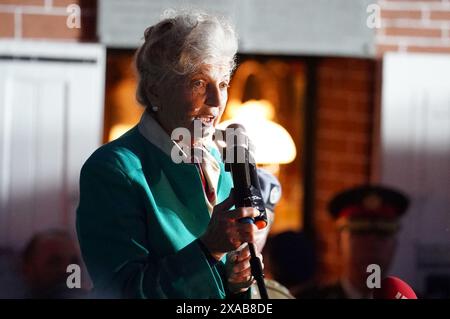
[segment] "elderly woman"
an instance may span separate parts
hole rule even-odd
[[[257,229],[254,224],[239,223],[240,218],[258,216],[258,210],[251,208],[229,209],[234,205],[231,191],[232,180],[212,142],[211,136],[224,110],[227,100],[227,91],[237,49],[237,39],[230,25],[213,16],[202,14],[181,14],[163,20],[145,31],[145,41],[136,54],[136,66],[140,79],[136,98],[146,109],[138,125],[116,140],[101,147],[89,158],[82,168],[80,180],[80,201],[77,213],[77,230],[83,256],[96,290],[109,297],[154,298],[209,298],[248,297],[252,281],[248,248],[233,254],[233,258],[226,258],[227,252],[234,251],[244,243],[253,242]],[[192,136],[190,140],[172,138],[173,131],[180,128],[187,130]],[[176,161],[172,156],[180,151],[193,161]],[[201,150],[197,154],[188,150]]]

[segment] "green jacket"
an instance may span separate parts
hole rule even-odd
[[[151,143],[141,134],[136,126],[120,138],[99,148],[86,162],[81,170],[80,183],[80,200],[77,212],[77,232],[83,257],[94,285],[98,297],[165,298],[210,298],[219,299],[227,297],[227,290],[225,286],[223,261],[211,266],[196,239],[204,232],[209,222],[210,216],[206,206],[200,176],[196,167],[191,164],[175,164],[168,155]],[[232,180],[230,174],[224,171],[224,166],[217,151],[212,151],[214,157],[219,161],[221,172],[217,190],[217,203],[227,198],[232,187]]]

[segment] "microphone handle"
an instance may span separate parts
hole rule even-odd
[[[261,298],[266,300],[269,299],[266,287],[265,285],[263,272],[261,263],[260,259],[256,256],[256,252],[253,243],[248,243],[248,246],[250,251],[251,257],[250,262],[251,270],[252,274],[256,281]]]

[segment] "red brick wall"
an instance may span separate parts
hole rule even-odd
[[[390,51],[413,52],[446,53],[450,53],[450,1],[446,0],[379,0],[379,4],[381,9],[381,28],[377,30],[377,51],[380,56],[385,52]]]
[[[328,282],[337,279],[340,271],[340,267],[334,222],[329,216],[327,210],[327,204],[336,193],[346,188],[356,185],[369,182],[370,176],[371,145],[373,125],[373,112],[375,69],[375,62],[371,60],[344,58],[329,58],[321,61],[318,68],[317,99],[316,165],[315,216],[314,220],[318,238],[319,274],[319,280]]]
[[[97,0],[0,0],[0,38],[23,39],[43,39],[61,41],[96,41],[96,14]],[[67,26],[67,21],[71,12],[66,11],[71,3],[80,6],[80,28],[71,28]]]

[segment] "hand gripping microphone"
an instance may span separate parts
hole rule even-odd
[[[252,146],[245,132],[244,127],[238,124],[230,124],[226,130],[226,138],[227,146],[225,160],[225,170],[230,172],[232,176],[234,188],[233,194],[236,208],[245,207],[252,207],[257,209],[260,213],[258,217],[254,218],[242,218],[239,222],[249,223],[253,223],[260,229],[267,227],[267,216],[263,199],[261,193],[260,186],[252,150]],[[252,274],[256,281],[262,299],[268,299],[268,296],[264,281],[264,277],[261,262],[257,257],[253,243],[248,243],[251,256],[250,262]]]
[[[381,287],[374,290],[374,294],[373,292],[374,299],[418,299],[415,293],[411,287],[399,278],[391,276],[388,276],[381,281]]]

